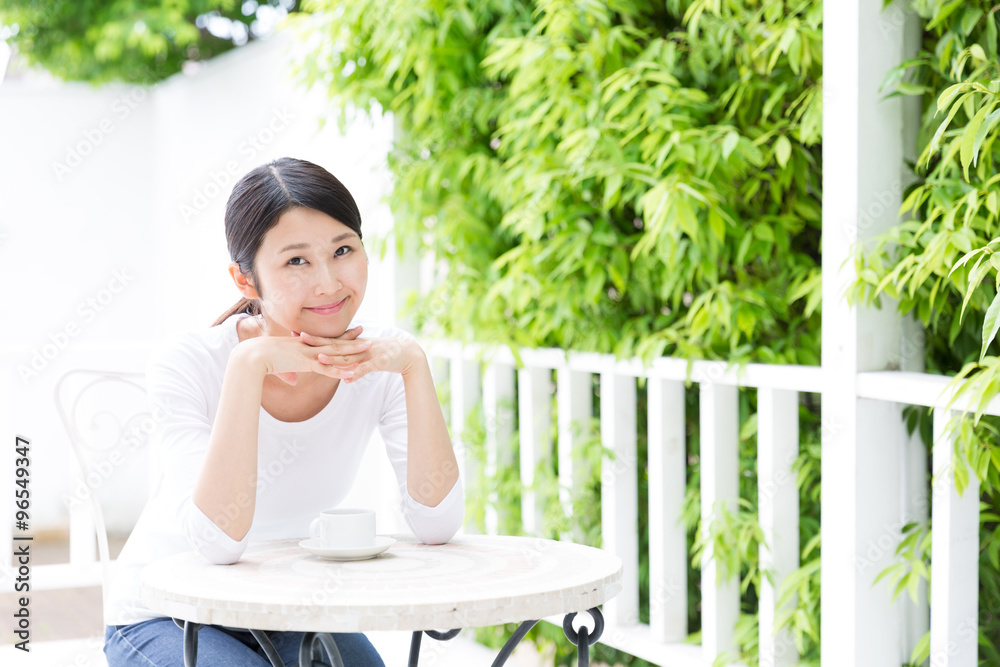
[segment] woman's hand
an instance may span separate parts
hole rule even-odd
[[[402,338],[386,338],[364,339],[354,337],[354,342],[365,342],[370,344],[369,348],[357,352],[349,351],[342,352],[325,350],[317,354],[317,360],[332,369],[350,369],[352,374],[343,378],[345,383],[355,382],[372,372],[379,371],[398,373],[404,376],[408,375],[421,360],[426,360],[423,351],[415,341]],[[302,332],[300,336],[302,341],[318,350],[329,346],[339,339],[319,337]]]
[[[312,337],[304,332],[291,336],[258,336],[242,342],[238,346],[245,346],[256,361],[264,366],[266,374],[272,374],[290,385],[296,385],[298,373],[313,372],[348,381],[355,376],[357,366],[370,358],[369,351],[374,341],[367,339],[359,339],[363,327],[358,326],[335,338]],[[319,356],[325,356],[326,361],[320,361]]]

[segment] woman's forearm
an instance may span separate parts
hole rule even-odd
[[[421,350],[418,360],[407,373],[403,374],[407,419],[407,490],[411,498],[424,505],[432,507],[438,505],[447,495],[458,479],[458,466],[426,357]]]
[[[234,540],[242,540],[252,524],[256,499],[258,426],[264,378],[267,371],[250,348],[237,345],[229,359],[222,387],[219,405],[210,436],[208,450],[193,492],[193,503],[221,529]]]

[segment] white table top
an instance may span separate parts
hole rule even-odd
[[[618,557],[601,550],[577,544],[527,537],[462,535],[443,545],[424,545],[410,536],[396,535],[397,542],[377,558],[349,563],[317,558],[298,545],[302,537],[250,544],[237,564],[215,566],[193,551],[171,556],[147,566],[142,572],[141,598],[152,609],[167,616],[201,623],[267,630],[350,632],[390,630],[445,630],[531,620],[593,608],[616,596],[621,589],[622,562]]]

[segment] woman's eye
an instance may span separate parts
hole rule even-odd
[[[296,263],[296,260],[300,260],[305,261],[304,258],[300,257],[294,257],[289,260],[289,263],[293,265],[294,266],[299,266],[303,265],[301,264]]]
[[[335,253],[335,256],[341,256],[346,254],[353,249],[349,246],[346,245],[339,247]]]

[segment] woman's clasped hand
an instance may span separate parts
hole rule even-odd
[[[267,374],[274,375],[291,386],[298,383],[298,373],[313,372],[342,380],[346,383],[354,382],[374,371],[386,371],[406,375],[423,354],[416,342],[402,338],[360,338],[364,327],[356,326],[335,337],[322,337],[303,332],[293,332],[292,336],[257,336],[240,344],[256,354],[263,364]]]
[[[423,354],[416,342],[402,338],[387,338],[365,339],[355,337],[353,342],[369,344],[356,352],[343,349],[328,350],[330,346],[339,342],[342,338],[326,338],[301,332],[299,338],[308,345],[324,350],[317,353],[317,360],[326,367],[322,372],[326,374],[339,371],[348,375],[332,375],[344,379],[345,383],[355,382],[372,372],[381,371],[392,372],[406,375]],[[361,327],[356,327],[348,332],[356,330],[360,333]]]

